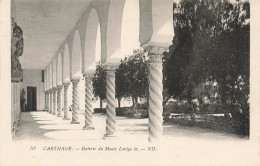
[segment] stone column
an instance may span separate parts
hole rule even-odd
[[[65,83],[63,84],[64,86],[64,116],[63,120],[70,120],[68,116],[68,112],[67,99],[67,93],[69,85],[69,83]]]
[[[53,115],[57,115],[56,101],[57,97],[57,88],[55,88],[57,87],[53,88],[53,113],[52,111]]]
[[[50,91],[46,90],[46,108],[49,113],[49,92]]]
[[[44,104],[45,104],[44,108],[46,111],[47,107],[47,92],[46,90],[44,94],[45,96]]]
[[[73,81],[72,79],[73,87],[73,92],[72,96],[73,94],[72,105],[72,119],[71,124],[80,124],[80,122],[78,120],[78,116],[79,104],[79,100],[78,87],[79,79],[74,79]]]
[[[58,115],[56,116],[61,117],[62,117],[61,108],[61,91],[63,86],[57,86],[57,105]]]
[[[53,90],[51,88],[49,91],[50,98],[49,103],[49,109],[50,107],[49,113],[52,113],[52,108],[53,94]]]
[[[84,74],[85,80],[85,126],[82,128],[85,130],[91,130],[95,129],[92,125],[92,84],[91,84],[92,82],[93,74]]]
[[[111,137],[115,136],[116,130],[116,108],[115,89],[115,71],[117,66],[113,65],[107,65],[106,68],[106,96],[107,100],[106,111],[106,132],[105,137]]]
[[[163,125],[162,127],[163,121],[163,115],[162,117],[163,109],[163,97],[162,93],[163,91],[163,87],[162,80],[163,82],[162,65],[162,53],[165,50],[159,47],[150,47],[149,55],[150,63],[149,72],[150,70],[149,80],[150,84],[149,85],[149,106],[148,110],[149,114],[149,142],[154,142],[158,140],[162,137],[163,131]]]

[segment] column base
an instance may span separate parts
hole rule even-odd
[[[70,120],[70,118],[66,117],[64,117],[63,120]]]
[[[57,113],[53,113],[53,115],[57,115]]]
[[[80,124],[80,122],[78,121],[71,121],[70,125],[71,124]]]
[[[162,137],[162,136],[158,138],[152,138],[148,137],[148,142],[152,144],[157,144],[161,143]]]
[[[114,139],[118,137],[117,136],[116,134],[105,134],[103,137],[104,140],[110,139]]]
[[[95,128],[95,127],[87,125],[86,124],[83,128],[83,130],[94,130]]]
[[[57,117],[64,117],[60,114],[58,114]]]

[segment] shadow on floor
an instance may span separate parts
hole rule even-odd
[[[14,140],[32,139],[36,139],[53,140],[50,138],[43,135],[46,133],[52,131],[56,131],[58,130],[47,129],[43,129],[39,127],[44,125],[46,124],[40,124],[36,122],[41,121],[48,121],[47,117],[46,116],[46,120],[34,120],[34,118],[31,112],[22,112],[21,115],[17,128],[16,135]],[[38,114],[38,112],[40,112],[45,113],[42,111],[37,111]],[[35,113],[36,111],[35,111],[32,113]]]

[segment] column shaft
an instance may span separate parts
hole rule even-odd
[[[150,64],[149,71],[150,71],[149,80],[150,84],[149,85],[149,110],[148,108],[149,114],[149,142],[153,142],[160,139],[163,133],[163,126],[162,128],[163,120],[162,114],[163,112],[163,104],[162,106],[163,99],[162,90],[163,92],[163,87],[162,80],[163,82],[162,67],[162,59],[161,54],[158,54],[158,49],[160,49],[156,47],[155,49],[154,47],[156,53],[152,52],[149,53],[150,60]]]
[[[47,91],[45,91],[45,100],[44,101],[45,109],[47,109]]]
[[[78,120],[78,115],[79,105],[79,101],[78,86],[79,80],[72,80],[73,86],[73,97],[72,101],[73,99],[72,104],[73,102],[72,111],[72,119],[71,124],[79,124],[80,122]]]
[[[50,96],[49,109],[50,107],[49,113],[52,113],[53,109],[52,111],[52,107],[53,95],[53,90],[50,90]]]
[[[57,88],[53,88],[53,115],[56,115],[57,113],[56,103],[57,101]]]
[[[90,129],[94,129],[94,127],[92,127],[92,84],[91,86],[92,78],[93,76],[89,74],[85,74],[84,77],[85,75],[85,126],[82,128],[86,130]]]
[[[116,109],[115,100],[116,102],[115,95],[115,71],[116,67],[114,66],[107,66],[106,75],[106,96],[107,100],[106,111],[106,132],[105,136],[111,136],[115,135],[116,129]]]
[[[57,89],[57,103],[58,115],[56,116],[61,117],[62,117],[61,108],[61,94],[62,86],[58,86]]]
[[[64,118],[62,119],[66,120],[70,120],[68,116],[68,112],[67,99],[67,93],[69,85],[69,83],[64,83]]]
[[[49,113],[49,91],[46,91],[46,108]]]

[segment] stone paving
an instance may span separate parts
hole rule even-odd
[[[33,158],[35,163],[43,163],[47,166],[59,165],[63,162],[67,165],[81,165],[89,164],[87,165],[105,165],[120,165],[117,163],[125,163],[122,165],[144,165],[141,163],[150,163],[146,165],[162,165],[164,162],[176,165],[214,165],[217,163],[220,165],[231,165],[227,163],[240,166],[248,165],[248,161],[259,161],[259,151],[255,143],[247,138],[242,138],[236,135],[196,128],[187,128],[174,125],[163,125],[164,135],[161,141],[162,145],[158,144],[152,144],[148,143],[148,119],[131,119],[123,117],[117,117],[117,137],[107,139],[103,139],[105,132],[106,119],[105,115],[99,114],[93,114],[93,125],[96,130],[82,130],[84,123],[84,113],[80,111],[79,116],[80,124],[70,124],[71,120],[64,120],[60,117],[55,116],[46,112],[22,112],[15,139],[14,146],[18,151],[14,154],[14,158],[25,161],[28,157],[28,166],[32,164],[31,158]],[[98,151],[89,150],[89,148],[99,148],[97,147],[111,148],[109,149],[120,148],[125,148],[125,149],[137,147],[138,151],[125,152],[112,150]],[[73,152],[67,151],[47,151],[43,149],[52,147],[61,146],[67,147],[70,146],[75,149]],[[34,144],[38,149],[34,152],[27,150]],[[148,150],[148,147],[156,147],[156,151],[152,152]],[[84,146],[85,150],[81,150]],[[69,112],[70,116],[71,119],[71,112]]]
[[[84,123],[84,113],[79,111],[79,118],[80,124],[70,124],[71,120],[64,120],[63,121],[62,117],[58,117],[47,112],[41,111],[36,111],[34,112],[22,112],[21,116],[17,130],[15,140],[54,140],[90,140],[97,141],[102,140],[105,133],[106,125],[106,116],[102,114],[93,114],[93,125],[95,128],[95,130],[82,130]],[[173,125],[164,125],[164,135],[163,139],[165,139],[168,141],[173,141],[193,138],[194,139],[220,140],[225,140],[240,141],[247,140],[246,138],[242,138],[236,135],[226,133],[203,129],[195,128],[190,128]],[[117,117],[116,121],[117,131],[117,139],[128,141],[131,137],[131,141],[147,141],[148,137],[148,119],[132,119],[124,117]]]

